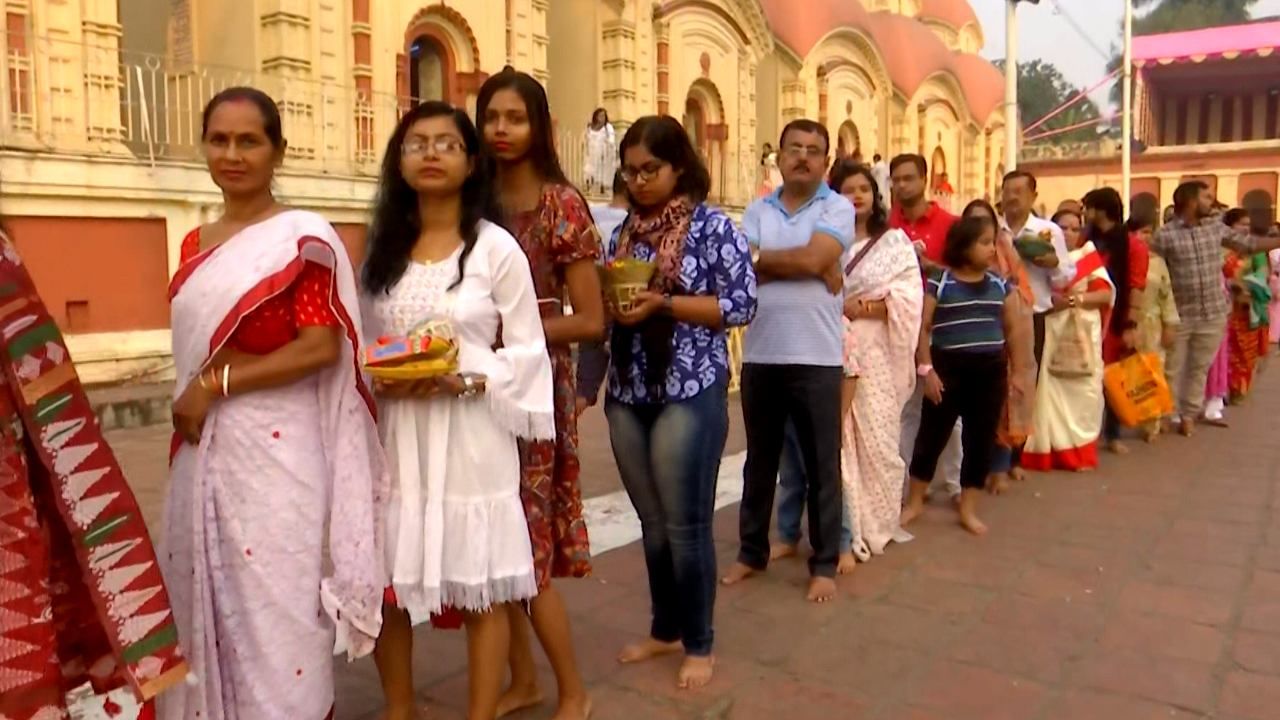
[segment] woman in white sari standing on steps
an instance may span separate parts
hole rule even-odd
[[[189,234],[182,247],[182,263],[171,284],[173,348],[179,391],[173,407],[175,431],[161,557],[179,633],[197,683],[178,687],[158,701],[161,720],[323,720],[333,713],[332,655],[336,645],[353,657],[371,652],[380,629],[383,571],[380,525],[387,481],[370,395],[362,380],[357,353],[361,331],[354,271],[333,227],[317,214],[282,207],[271,194],[272,176],[285,151],[278,110],[268,95],[250,88],[231,88],[212,99],[203,116],[203,143],[211,175],[224,194],[223,216]]]
[[[915,387],[916,377],[914,360],[919,334],[924,293],[920,268],[912,242],[902,231],[888,228],[887,215],[874,177],[868,167],[845,159],[833,169],[830,180],[833,189],[849,198],[855,207],[857,225],[854,243],[842,259],[844,271],[846,355],[850,355],[857,373],[853,402],[844,420],[842,450],[843,487],[852,530],[852,553],[863,562],[882,552],[890,541],[906,542],[912,538],[900,525],[902,478],[906,470],[899,448],[901,414]]]

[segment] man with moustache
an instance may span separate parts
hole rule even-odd
[[[840,472],[841,421],[840,400],[843,379],[842,254],[852,243],[855,230],[853,205],[826,185],[824,174],[830,152],[830,137],[824,125],[802,118],[789,123],[782,132],[779,162],[784,182],[779,189],[749,205],[742,221],[752,252],[759,287],[757,316],[745,334],[741,397],[747,442],[743,497],[740,510],[741,549],[737,561],[722,581],[732,585],[766,569],[770,558],[769,529],[787,422],[794,424],[808,481],[809,537],[812,553],[807,598],[815,603],[833,600],[841,527],[842,498]]]

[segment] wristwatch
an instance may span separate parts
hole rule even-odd
[[[924,365],[919,365],[917,368],[917,375],[922,378],[926,377],[935,370],[931,364]]]
[[[468,398],[475,396],[477,393],[477,389],[475,379],[469,374],[462,374],[462,379],[464,388],[461,397]]]

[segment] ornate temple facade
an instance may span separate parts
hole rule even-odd
[[[483,80],[507,64],[531,73],[548,87],[563,162],[576,179],[581,173],[585,127],[594,108],[603,106],[620,132],[638,116],[662,112],[682,119],[712,171],[714,202],[738,211],[759,193],[762,150],[791,118],[811,117],[826,124],[840,153],[865,157],[917,151],[931,160],[934,188],[951,187],[959,198],[990,195],[1003,171],[1002,77],[976,54],[984,44],[982,28],[965,0],[7,0],[0,44],[0,209],[91,382],[164,372],[168,350],[166,286],[184,233],[217,214],[220,198],[199,160],[200,108],[220,88],[252,84],[274,95],[282,109],[290,149],[278,185],[286,202],[325,213],[349,242],[359,245],[382,149],[402,108],[420,99],[443,99],[471,109]]]

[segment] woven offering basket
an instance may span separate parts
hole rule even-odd
[[[405,336],[381,338],[378,342],[364,349],[364,368],[373,377],[386,380],[410,380],[421,379],[458,372],[457,355],[458,351],[451,326],[444,320],[434,320],[423,323]]]
[[[610,262],[601,268],[602,281],[608,301],[621,312],[628,312],[632,309],[636,295],[647,289],[656,269],[654,263],[631,259],[623,259]]]

